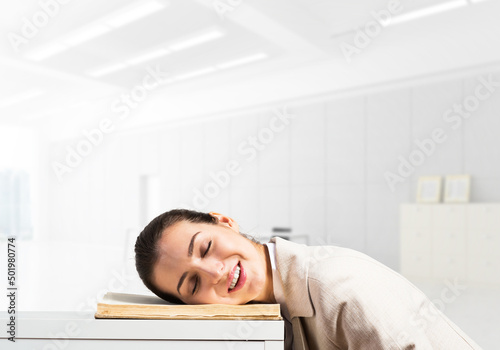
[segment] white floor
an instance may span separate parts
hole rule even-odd
[[[435,306],[445,307],[443,312],[469,336],[485,350],[496,350],[500,349],[500,287],[465,285],[460,284],[454,291],[446,291],[443,298],[443,290],[450,287],[444,283],[440,284],[436,283],[411,281],[416,285],[434,302],[440,304]]]

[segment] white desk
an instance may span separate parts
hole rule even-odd
[[[191,349],[216,350],[226,349],[245,350],[283,350],[284,344],[284,321],[203,320],[136,320],[114,319],[94,319],[93,314],[69,312],[18,312],[16,320],[16,342],[7,341],[8,336],[6,324],[9,315],[5,312],[0,312],[0,321],[4,326],[0,336],[0,349],[53,350],[84,350],[91,349],[122,350],[143,349],[154,350],[158,349],[181,350]]]

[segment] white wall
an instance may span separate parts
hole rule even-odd
[[[481,103],[480,108],[455,131],[442,117],[445,111],[471,94],[477,84],[477,78],[466,78],[335,100],[327,98],[321,101],[302,100],[283,104],[295,117],[285,131],[274,134],[274,139],[251,161],[237,149],[249,136],[258,135],[275,115],[271,108],[218,119],[214,118],[174,126],[162,125],[142,131],[111,134],[71,173],[58,182],[49,164],[64,157],[68,145],[75,144],[75,139],[52,143],[47,168],[49,172],[48,230],[39,237],[40,241],[53,242],[50,263],[45,254],[49,248],[38,249],[39,260],[25,259],[40,268],[24,271],[28,275],[36,272],[40,278],[24,277],[26,291],[39,288],[41,276],[46,276],[53,289],[63,292],[79,286],[81,296],[98,292],[114,278],[109,272],[126,259],[126,273],[133,274],[133,256],[130,248],[141,228],[159,212],[152,207],[148,220],[141,220],[140,214],[144,199],[139,192],[141,175],[157,175],[160,181],[160,208],[193,207],[193,188],[202,189],[211,179],[210,172],[222,171],[230,160],[238,161],[242,170],[203,210],[226,213],[239,221],[243,232],[266,235],[273,226],[292,227],[293,232],[310,234],[310,244],[330,243],[361,250],[397,270],[399,262],[398,208],[401,202],[414,202],[418,175],[469,173],[473,176],[472,201],[500,201],[500,140],[499,136],[500,91]],[[386,171],[397,171],[399,155],[407,158],[416,147],[413,140],[428,138],[435,127],[442,127],[449,137],[415,172],[392,192],[383,176]],[[27,309],[75,309],[74,297],[63,301],[48,288],[21,306]],[[136,278],[128,284],[127,290],[144,291]],[[75,255],[67,253],[70,248],[75,250]],[[493,77],[500,82],[500,73]]]

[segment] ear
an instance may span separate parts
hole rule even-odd
[[[230,228],[239,233],[239,227],[238,223],[231,218],[222,214],[214,212],[209,212],[209,214],[213,217],[217,218],[219,224],[221,224]]]

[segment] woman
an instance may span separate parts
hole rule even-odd
[[[229,217],[213,212],[208,214],[179,209],[167,212],[152,220],[138,236],[135,247],[137,271],[145,285],[159,297],[168,301],[192,304],[213,304],[279,303],[286,322],[285,342],[288,349],[308,349],[481,349],[455,325],[433,306],[421,292],[399,274],[361,253],[348,249],[330,246],[308,247],[277,238],[266,244],[260,244],[239,233],[238,224]]]

